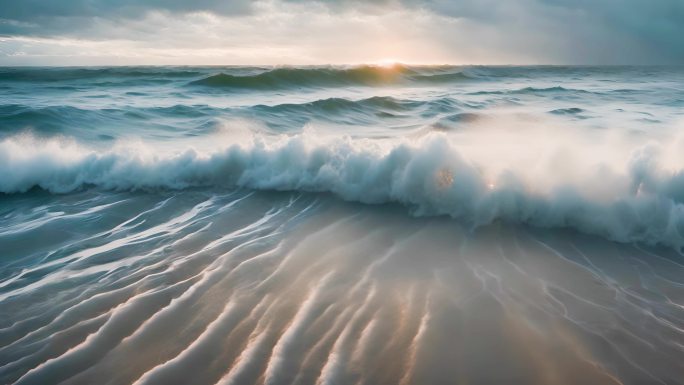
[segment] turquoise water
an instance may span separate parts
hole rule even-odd
[[[416,67],[396,65],[348,67],[190,67],[0,68],[0,383],[40,384],[53,383],[415,384],[438,383],[680,383],[684,369],[684,173],[684,69],[675,67]]]

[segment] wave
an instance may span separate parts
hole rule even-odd
[[[570,108],[565,108],[555,109],[548,112],[555,115],[567,115],[580,117],[583,115],[580,115],[586,112],[584,109],[577,107],[568,107]]]
[[[138,122],[135,132],[139,133],[156,129],[169,131],[174,128],[164,124],[163,118],[183,116],[187,119],[206,117],[211,112],[201,107],[191,107],[178,105],[170,107],[138,108],[131,107],[123,108],[82,108],[66,105],[43,106],[39,107],[12,104],[10,105],[0,105],[0,137],[19,133],[29,130],[34,134],[51,136],[58,135],[64,135],[77,136],[82,139],[98,140],[108,137],[124,135],[130,132],[131,122]]]
[[[75,143],[54,139],[41,141],[25,136],[6,138],[0,142],[0,193],[22,193],[38,187],[53,193],[66,193],[91,186],[112,190],[181,189],[191,187],[211,187],[332,193],[346,200],[372,204],[399,203],[408,206],[415,215],[449,215],[475,227],[500,220],[546,227],[566,227],[624,242],[634,241],[667,245],[681,250],[684,244],[684,172],[663,173],[654,163],[652,150],[637,151],[621,176],[623,188],[615,187],[611,200],[593,199],[582,194],[586,186],[568,184],[546,192],[538,191],[513,170],[494,176],[483,173],[480,166],[468,160],[441,134],[431,134],[419,140],[387,143],[351,138],[324,139],[306,133],[289,137],[243,136],[242,140],[211,150],[200,151],[192,148],[176,152],[163,152],[143,143],[129,144],[120,143],[107,151],[99,152]]]
[[[380,110],[389,110],[397,112],[404,112],[425,105],[426,101],[403,100],[387,96],[376,96],[358,100],[352,100],[344,98],[333,98],[321,99],[306,103],[288,103],[271,106],[267,105],[257,105],[250,108],[270,112],[280,112],[295,113],[317,111],[329,113],[341,112],[365,109]]]
[[[91,121],[116,117],[131,119],[148,119],[158,116],[193,118],[193,117],[201,117],[219,112],[225,109],[202,105],[187,105],[179,104],[162,107],[135,107],[129,106],[117,108],[113,107],[97,108],[82,108],[71,105],[63,105],[35,106],[15,104],[0,104],[0,126],[19,125],[23,123],[34,125],[52,121],[66,124],[86,120]]]
[[[189,79],[192,84],[213,87],[246,88],[262,89],[275,86],[279,87],[297,85],[309,87],[320,85],[374,85],[393,84],[397,82],[430,83],[446,83],[473,80],[498,82],[504,79],[526,79],[531,80],[548,79],[553,82],[557,77],[588,76],[601,76],[603,80],[621,82],[626,77],[638,77],[649,76],[653,74],[679,76],[681,72],[676,68],[622,67],[577,67],[555,66],[464,66],[442,65],[412,65],[396,64],[391,66],[363,65],[348,67],[337,66],[303,67],[274,67],[197,66],[193,67],[173,66],[71,67],[8,67],[0,68],[0,82],[15,83],[25,83],[58,84],[65,81],[73,84],[83,81],[92,84],[95,79],[107,80],[99,85],[137,84],[147,81],[156,84],[163,80],[170,81],[180,81],[186,84]],[[638,90],[626,89],[623,92],[638,92]]]
[[[556,94],[594,94],[594,92],[581,89],[567,88],[560,86],[555,86],[551,87],[527,87],[516,89],[488,91],[478,91],[470,93],[470,95],[533,95]]]
[[[356,100],[337,97],[317,100],[305,103],[289,103],[273,105],[261,105],[249,106],[250,110],[265,117],[276,115],[282,120],[292,119],[294,117],[306,119],[313,116],[321,120],[335,120],[341,117],[350,122],[364,119],[387,118],[406,116],[411,116],[418,113],[423,117],[430,117],[460,109],[462,105],[457,100],[447,97],[423,100],[403,99],[386,96],[373,96],[373,97]]]
[[[52,120],[62,122],[67,122],[84,118],[93,119],[93,115],[107,115],[120,116],[128,118],[149,118],[153,116],[184,117],[201,117],[238,109],[218,107],[202,104],[192,105],[178,104],[160,107],[137,107],[129,106],[116,108],[112,107],[100,108],[82,108],[71,105],[60,105],[36,106],[17,104],[0,104],[0,116],[3,120],[0,124],[9,125],[10,121],[15,121],[31,123],[38,123]],[[443,112],[451,111],[458,106],[457,101],[447,97],[425,100],[403,99],[387,96],[373,96],[357,100],[335,97],[310,101],[302,103],[285,103],[272,105],[260,104],[249,106],[243,108],[257,112],[278,113],[338,113],[363,110],[374,111],[408,112],[424,106],[432,107]]]
[[[405,83],[451,82],[470,79],[472,77],[461,70],[453,69],[447,72],[444,67],[411,67],[402,65],[386,66],[377,66],[365,65],[363,66],[345,68],[327,67],[296,68],[290,67],[277,68],[256,74],[246,75],[238,75],[223,73],[216,74],[191,82],[190,85],[217,88],[252,89],[258,90],[300,87],[368,86],[378,86]]]
[[[173,78],[184,78],[200,76],[203,73],[197,69],[186,69],[171,67],[108,67],[104,68],[92,67],[63,67],[65,68],[54,67],[26,68],[19,67],[15,68],[0,68],[0,81],[15,82],[57,82],[77,80],[89,80],[101,78],[152,78],[156,77]]]
[[[189,130],[188,121],[194,122],[195,127],[215,123],[225,117],[242,115],[280,129],[298,129],[313,118],[323,121],[341,122],[354,124],[373,122],[380,118],[405,117],[417,112],[423,117],[430,117],[459,110],[463,105],[456,100],[446,97],[425,100],[403,99],[386,96],[374,96],[356,100],[338,97],[322,99],[301,103],[287,103],[271,105],[262,104],[240,107],[219,107],[201,104],[195,105],[178,104],[160,107],[108,106],[104,108],[81,108],[71,105],[34,106],[17,104],[0,105],[0,137],[20,132],[28,128],[33,132],[43,134],[68,134],[73,135],[78,132],[80,138],[96,136],[99,131],[116,128],[116,133],[123,135],[130,133],[132,124],[138,134],[143,128],[164,130],[174,132],[184,132]],[[176,119],[182,119],[184,124],[180,128],[169,124]]]
[[[356,101],[334,98],[299,104],[260,105],[237,108],[225,108],[206,105],[184,105],[180,104],[162,107],[131,107],[81,108],[69,105],[35,106],[12,104],[0,105],[0,138],[21,133],[28,130],[37,135],[46,136],[62,135],[75,136],[83,140],[97,140],[102,138],[101,134],[118,137],[134,134],[139,135],[147,133],[160,137],[172,137],[177,134],[186,135],[195,135],[214,131],[221,120],[226,117],[243,115],[250,119],[262,122],[279,130],[298,129],[313,117],[327,120],[342,119],[372,119],[381,113],[398,114],[414,106],[421,106],[422,102],[395,100],[364,100]],[[344,114],[351,111],[354,116],[347,118]],[[177,119],[182,119],[183,125],[177,123]]]

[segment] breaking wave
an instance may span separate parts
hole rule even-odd
[[[335,138],[326,139],[305,133],[300,135],[271,137],[251,134],[213,149],[158,150],[147,144],[119,143],[109,150],[99,152],[76,143],[55,139],[40,141],[24,136],[6,138],[0,142],[0,192],[7,194],[20,193],[39,188],[54,193],[65,193],[88,187],[116,190],[181,189],[190,187],[245,188],[249,189],[332,193],[346,200],[372,204],[395,203],[407,205],[415,215],[449,215],[473,226],[485,225],[500,220],[543,227],[569,228],[623,242],[634,241],[665,245],[681,249],[684,244],[684,173],[664,173],[657,165],[655,151],[647,147],[637,150],[623,170],[614,170],[610,199],[596,199],[583,193],[590,188],[577,181],[542,190],[515,168],[495,175],[489,174],[476,162],[466,158],[441,134],[430,134],[418,140],[375,141],[367,139]]]

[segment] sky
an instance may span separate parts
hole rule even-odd
[[[398,62],[418,64],[684,64],[684,0],[316,0],[0,0],[0,65],[212,65],[345,64]]]

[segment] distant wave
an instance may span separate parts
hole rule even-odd
[[[343,138],[325,140],[302,134],[275,139],[268,137],[250,136],[211,151],[202,152],[188,147],[186,151],[163,153],[146,144],[120,144],[107,151],[98,152],[77,144],[56,140],[39,141],[24,137],[11,137],[0,141],[0,193],[20,193],[39,188],[55,193],[65,193],[90,186],[114,190],[181,189],[200,186],[332,193],[346,200],[374,204],[395,202],[409,206],[417,215],[449,215],[476,226],[502,220],[544,227],[566,227],[624,242],[638,241],[671,246],[681,250],[684,244],[684,172],[662,174],[653,164],[648,151],[638,152],[625,171],[623,184],[631,187],[624,191],[617,188],[611,201],[592,200],[582,194],[582,186],[567,186],[549,193],[537,193],[532,186],[526,186],[514,170],[491,181],[483,175],[477,165],[462,157],[441,134],[432,134],[414,142],[398,141],[388,145],[366,140]]]
[[[194,134],[212,132],[221,119],[228,116],[240,116],[261,122],[282,132],[292,129],[299,129],[311,120],[350,124],[370,124],[384,118],[420,116],[425,119],[456,112],[464,108],[464,104],[453,98],[443,97],[422,100],[397,98],[389,96],[373,96],[368,98],[352,99],[335,97],[298,103],[261,104],[239,107],[221,107],[206,105],[187,105],[179,104],[161,107],[107,106],[103,108],[81,108],[69,105],[34,106],[15,104],[0,105],[0,138],[28,130],[39,135],[61,135],[76,136],[82,139],[101,139],[100,133],[115,137],[158,131],[155,135],[169,135],[170,131],[181,134]],[[174,119],[183,119],[184,125],[178,128],[165,123]]]
[[[555,109],[548,112],[555,115],[568,115],[580,117],[582,113],[586,112],[584,109],[576,107],[568,107],[570,108],[565,108]]]
[[[298,87],[368,86],[378,86],[413,82],[418,83],[441,82],[451,82],[470,79],[471,77],[461,70],[452,69],[448,70],[444,67],[413,67],[398,65],[388,67],[367,65],[347,68],[325,67],[299,68],[282,67],[251,75],[238,75],[222,73],[213,75],[191,82],[190,85],[220,88],[253,89],[276,89]]]
[[[354,122],[399,116],[409,116],[414,113],[420,113],[424,117],[430,117],[459,110],[463,105],[456,100],[448,97],[422,100],[405,99],[388,96],[373,96],[368,98],[352,99],[335,97],[299,103],[286,103],[270,105],[262,104],[240,107],[219,107],[207,105],[187,105],[179,104],[161,107],[107,106],[103,108],[81,108],[70,105],[61,105],[35,106],[16,104],[0,104],[0,137],[28,129],[39,134],[70,134],[79,133],[79,137],[92,135],[111,127],[119,127],[118,134],[130,133],[132,124],[138,134],[143,127],[137,125],[132,122],[139,122],[147,127],[159,127],[167,130],[173,128],[164,124],[166,119],[182,119],[186,122],[194,118],[197,125],[207,124],[230,114],[247,116],[271,123],[288,124],[298,129],[310,119],[331,120],[342,119],[346,122]],[[184,132],[192,129],[186,125],[176,131]]]
[[[265,105],[257,105],[250,108],[260,110],[271,111],[300,112],[304,110],[317,110],[325,112],[346,111],[366,108],[370,108],[380,110],[407,111],[413,108],[421,106],[428,102],[423,101],[403,100],[387,96],[375,96],[373,97],[357,100],[352,100],[344,98],[336,98],[321,99],[306,103],[288,103],[271,106]]]
[[[480,66],[424,65],[418,66],[398,64],[391,66],[367,65],[352,66],[286,67],[241,67],[227,66],[221,67],[145,66],[97,67],[8,67],[0,68],[0,81],[10,83],[46,83],[54,85],[65,81],[73,84],[82,81],[91,84],[96,81],[104,80],[106,85],[112,85],[122,82],[129,84],[137,84],[133,82],[177,81],[205,86],[264,89],[269,82],[279,85],[303,84],[307,86],[348,84],[371,85],[390,84],[394,82],[443,83],[463,81],[472,79],[497,82],[506,79],[553,79],[559,76],[582,76],[587,74],[600,75],[609,78],[640,77],[656,70],[658,74],[668,74],[678,76],[678,68],[620,67],[588,67],[540,66]],[[633,88],[613,91],[622,93],[639,92]],[[60,87],[70,87],[61,83]],[[114,81],[109,84],[107,80]]]
[[[592,94],[593,92],[581,89],[577,89],[567,88],[560,86],[556,86],[552,87],[547,87],[543,88],[535,87],[527,87],[516,89],[503,90],[485,91],[480,91],[469,93],[472,95],[523,95],[546,94],[551,94],[555,93],[562,94]]]
[[[73,68],[69,67],[29,68],[18,68],[0,68],[0,81],[13,82],[58,82],[76,80],[90,80],[102,78],[137,78],[141,79],[158,77],[173,78],[184,78],[202,75],[202,72],[195,70],[189,70],[171,67],[167,68],[161,67],[113,67],[101,68],[95,67]]]
[[[205,131],[202,125],[210,125],[212,116],[221,110],[206,106],[191,106],[177,105],[166,107],[161,107],[81,108],[68,105],[34,106],[10,104],[0,106],[0,138],[30,130],[33,134],[53,136],[58,135],[76,136],[81,139],[88,140],[111,139],[118,136],[124,136],[133,132],[139,135],[145,132],[160,130],[157,134],[161,134],[162,130],[173,132],[174,127],[165,124],[164,119],[172,119],[181,117],[187,120],[194,119],[196,124],[176,131],[185,134],[191,134]],[[205,127],[208,131],[212,131],[209,127]]]
[[[113,118],[132,119],[147,119],[158,115],[190,117],[200,117],[222,109],[202,105],[196,106],[188,106],[179,104],[166,107],[155,107],[91,108],[82,108],[66,105],[39,106],[41,107],[13,104],[0,105],[0,127],[12,125],[20,129],[22,124],[37,126],[48,123],[62,124],[66,126],[88,121],[92,124]]]
[[[258,113],[273,114],[285,114],[289,116],[318,116],[322,119],[338,116],[343,116],[353,119],[362,116],[378,116],[387,117],[413,113],[417,111],[431,116],[441,113],[452,112],[460,107],[458,101],[447,97],[423,100],[401,99],[388,96],[373,96],[373,97],[355,100],[337,97],[317,100],[306,103],[289,103],[273,105],[256,105],[248,108]]]

